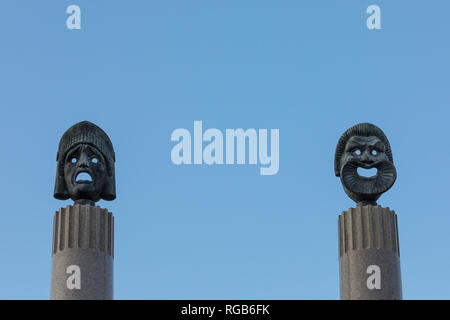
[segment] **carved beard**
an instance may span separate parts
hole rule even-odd
[[[382,160],[369,165],[363,163],[355,160],[350,160],[342,166],[340,175],[342,184],[347,195],[357,203],[364,202],[374,203],[381,195],[383,193],[390,189],[396,180],[396,170],[394,165],[388,160]],[[372,177],[364,177],[359,175],[357,171],[358,167],[368,169],[377,168],[377,174]]]

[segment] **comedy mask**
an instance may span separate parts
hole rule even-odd
[[[93,204],[101,199],[108,200],[114,200],[116,196],[115,189],[115,172],[114,167],[115,159],[115,155],[112,144],[109,138],[103,130],[94,124],[87,121],[83,121],[73,126],[66,131],[60,141],[57,156],[57,170],[54,195],[55,199],[65,200],[70,198],[77,203],[83,204],[86,203]]]
[[[360,206],[369,204],[376,205],[376,200],[385,192],[391,188],[396,179],[396,170],[393,163],[393,159],[390,145],[388,140],[382,130],[372,124],[366,123],[362,123],[354,126],[347,130],[341,137],[337,145],[335,155],[335,175],[340,178],[344,189],[348,196]],[[362,176],[358,174],[358,168],[367,169],[376,169],[377,173],[373,176],[369,177]]]

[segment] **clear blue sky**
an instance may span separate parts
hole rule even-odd
[[[161,1],[34,1],[2,0],[0,6],[0,124],[1,147],[0,299],[48,299],[50,290],[52,223],[55,210],[72,202],[53,199],[57,145],[63,132],[78,121],[89,120],[101,126],[111,137],[116,151],[117,200],[98,203],[115,213],[115,299],[339,299],[339,278],[337,224],[338,214],[355,204],[346,196],[333,172],[333,155],[338,138],[347,128],[359,122],[371,122],[382,128],[390,139],[398,175],[396,185],[378,201],[398,212],[403,290],[405,299],[450,299],[450,215],[448,203],[450,188],[449,78],[450,70],[450,1],[386,1],[376,0],[326,1],[222,0]],[[170,159],[172,130],[180,128],[192,129],[194,120],[202,120],[205,128],[280,128],[280,170],[276,176],[260,176],[257,166],[175,166]],[[82,29],[71,31],[66,28],[66,9],[72,3],[82,7]],[[378,4],[382,11],[382,30],[368,31],[365,10],[371,4]]]

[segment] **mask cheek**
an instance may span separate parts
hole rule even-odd
[[[70,189],[72,188],[72,186],[74,179],[74,172],[75,170],[69,166],[70,167],[66,167],[64,171],[64,176],[67,187]]]
[[[353,157],[347,154],[344,154],[341,159],[340,164],[340,171],[342,175],[342,171],[346,164],[352,161],[354,161]]]
[[[98,168],[98,169],[93,170],[93,182],[96,187],[96,189],[100,189],[101,190],[105,182],[106,173],[104,169],[102,169]]]

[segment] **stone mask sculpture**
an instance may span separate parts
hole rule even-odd
[[[362,123],[354,126],[347,130],[340,138],[336,148],[334,165],[335,169],[335,175],[340,178],[344,189],[348,196],[360,206],[369,204],[376,205],[376,200],[385,192],[391,188],[396,179],[396,170],[394,164],[390,145],[387,138],[381,129],[369,123]],[[358,174],[358,168],[370,169],[377,168],[377,175],[370,177],[365,177]]]
[[[57,154],[57,167],[54,196],[56,199],[65,200],[71,198],[77,204],[89,204],[93,205],[101,199],[110,201],[116,199],[115,182],[115,154],[111,141],[105,132],[93,123],[87,121],[83,121],[74,125],[64,133],[60,141]]]

